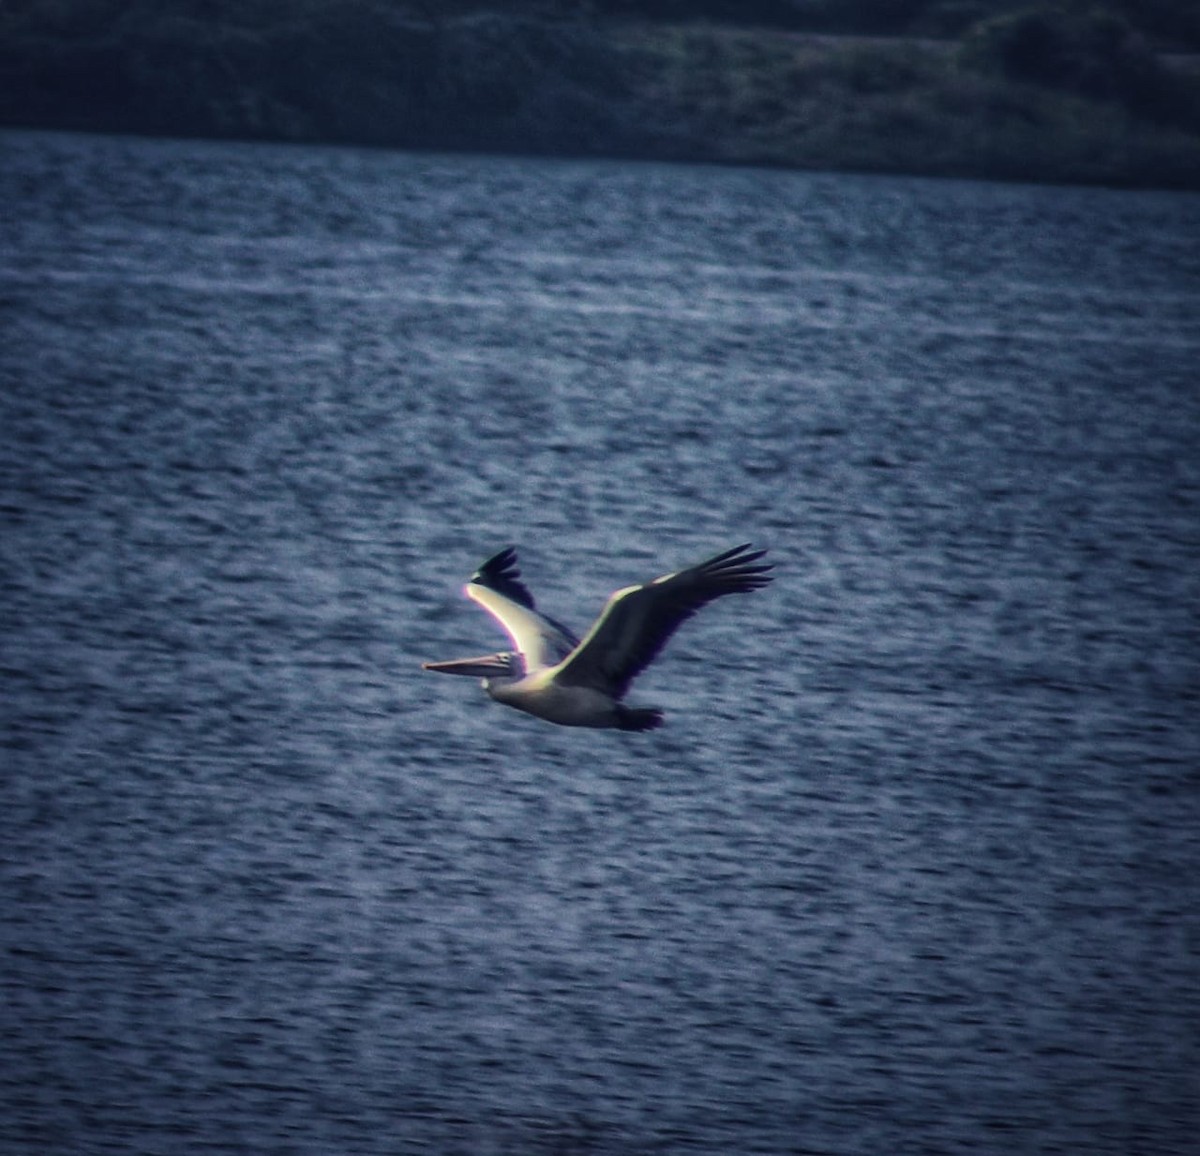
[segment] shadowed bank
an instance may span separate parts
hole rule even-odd
[[[1200,188],[1200,72],[1190,62],[1200,50],[1200,23],[1186,3],[1128,4],[1118,0],[1083,7],[909,3],[701,5],[709,21],[683,20],[686,5],[518,4],[496,9],[477,4],[312,0],[282,6],[177,0],[170,4],[108,0],[35,0],[0,12],[0,122],[16,126],[413,148],[633,158],[1153,187]]]

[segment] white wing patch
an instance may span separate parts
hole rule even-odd
[[[510,638],[514,646],[524,657],[526,673],[556,665],[573,649],[573,642],[539,614],[487,586],[473,582],[467,584],[464,591],[469,598],[477,603],[495,618]]]

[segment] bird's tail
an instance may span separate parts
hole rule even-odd
[[[631,708],[619,704],[617,716],[617,727],[624,731],[642,732],[658,728],[663,724],[663,711],[656,708]]]

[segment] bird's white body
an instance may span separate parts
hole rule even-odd
[[[513,682],[500,681],[488,683],[487,690],[495,700],[559,725],[590,727],[619,727],[619,705],[609,696],[594,688],[562,686],[555,681],[553,669],[540,671]]]
[[[563,626],[538,612],[527,588],[521,582],[514,549],[508,547],[483,564],[465,588],[465,594],[493,615],[511,639],[516,650],[474,658],[424,664],[425,669],[481,677],[487,693],[499,702],[559,725],[646,731],[662,724],[662,712],[654,708],[630,708],[621,701],[633,678],[650,663],[679,625],[703,606],[724,594],[749,592],[768,584],[770,566],[756,564],[764,553],[742,545],[691,568],[667,574],[647,584],[626,587],[613,594],[582,642]]]

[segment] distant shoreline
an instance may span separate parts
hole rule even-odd
[[[424,25],[374,11],[377,23],[285,22],[251,28],[173,18],[71,37],[19,28],[0,51],[0,125],[195,138],[359,145],[411,149],[730,164],[782,168],[1200,191],[1200,57],[1158,57],[1154,81],[1168,94],[1153,105],[1030,83],[968,65],[958,41],[835,36],[718,25],[540,21],[485,12]]]

